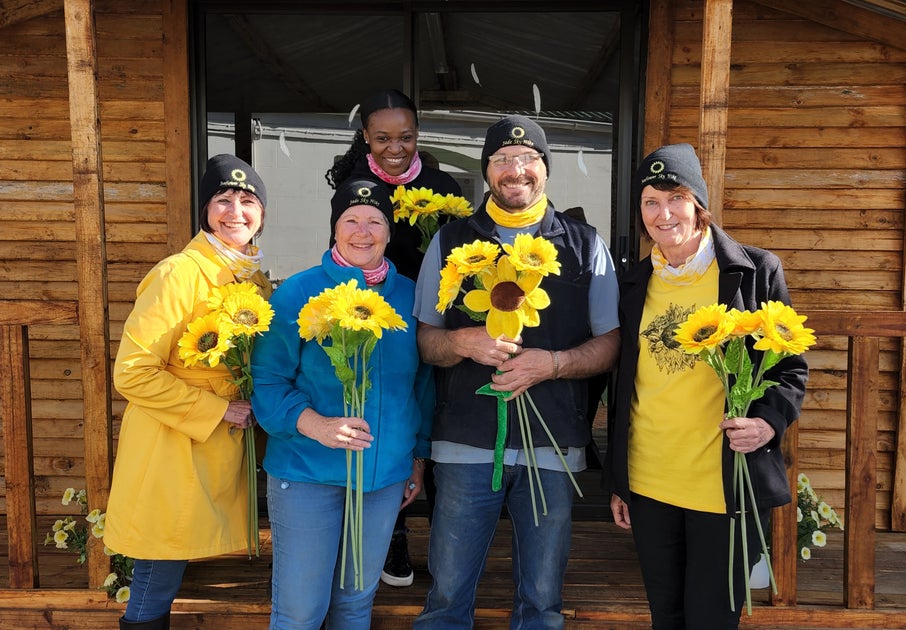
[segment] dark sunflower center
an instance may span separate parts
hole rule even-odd
[[[697,330],[693,337],[696,342],[700,342],[705,340],[712,336],[717,330],[717,327],[714,325],[708,325],[701,328]]]
[[[355,315],[358,319],[365,320],[370,319],[372,312],[369,308],[364,305],[355,305],[354,310]]]
[[[430,200],[424,199],[419,199],[414,205],[420,208],[424,208],[430,204]]]
[[[535,252],[530,252],[522,255],[522,260],[528,264],[533,266],[537,266],[543,263],[543,259]]]
[[[507,281],[499,283],[495,286],[491,292],[491,305],[496,309],[500,311],[511,312],[517,310],[525,300],[525,292],[514,282]]]
[[[217,346],[218,340],[218,333],[215,331],[208,331],[201,335],[198,340],[198,350],[201,352],[208,352]]]
[[[241,309],[236,314],[234,320],[238,323],[247,326],[253,326],[258,324],[258,315],[253,309]]]
[[[775,327],[777,334],[786,341],[789,341],[793,339],[793,335],[791,330],[788,327],[781,323],[777,323]]]
[[[484,260],[484,256],[480,255],[472,255],[465,260],[469,263],[478,263]]]

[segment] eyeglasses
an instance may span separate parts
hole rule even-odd
[[[507,155],[494,155],[489,158],[489,164],[496,168],[502,169],[517,164],[523,167],[527,167],[533,164],[538,160],[542,158],[542,155],[538,153],[525,153],[513,156]]]

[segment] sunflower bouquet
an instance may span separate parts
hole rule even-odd
[[[805,561],[811,559],[811,547],[824,547],[827,541],[826,528],[835,527],[844,530],[843,522],[832,507],[823,500],[813,489],[809,479],[804,473],[799,473],[797,480],[797,544],[800,558]]]
[[[560,267],[555,246],[542,237],[534,237],[529,234],[518,234],[512,245],[503,243],[502,248],[495,243],[479,240],[453,249],[442,266],[436,309],[440,314],[455,306],[475,321],[483,321],[488,335],[494,339],[503,335],[511,339],[519,338],[524,327],[537,327],[540,323],[540,311],[550,306],[550,297],[540,285],[543,279],[550,274],[560,275]],[[526,391],[514,400],[528,469],[534,519],[538,525],[537,505],[534,485],[536,481],[543,514],[547,514],[546,502],[534,449],[527,410],[531,409],[558,455],[578,494],[582,493],[569,468],[554,437],[532,399],[530,392]],[[507,431],[507,399],[511,393],[493,390],[490,383],[479,389],[477,393],[497,397],[497,434],[495,442],[492,490],[500,490],[502,483],[503,457]],[[474,288],[467,291],[462,285],[470,278]],[[453,304],[462,295],[461,303]]]
[[[432,237],[440,227],[440,218],[445,216],[455,218],[468,217],[474,212],[470,203],[464,197],[448,194],[434,193],[432,189],[424,188],[408,188],[401,185],[396,188],[391,196],[394,213],[394,222],[407,221],[418,228],[421,235],[421,242],[418,248],[421,253],[425,253]]]
[[[56,520],[44,541],[44,546],[53,543],[57,549],[69,550],[78,554],[78,562],[81,566],[87,561],[89,533],[93,538],[102,539],[104,534],[106,515],[98,509],[88,510],[87,493],[83,488],[77,491],[73,488],[66,488],[62,498],[62,504],[67,507],[74,501],[78,504],[85,523],[81,523],[70,516]],[[133,577],[134,559],[110,550],[105,544],[104,553],[111,558],[113,571],[109,573],[99,588],[106,591],[108,595],[119,603],[129,602],[130,594],[129,583]]]
[[[310,298],[300,311],[297,320],[300,337],[307,341],[316,340],[328,357],[343,388],[344,415],[352,417],[364,417],[366,395],[370,387],[368,364],[371,356],[384,331],[406,330],[407,324],[381,295],[370,289],[358,289],[356,279],[326,289],[316,296]],[[354,575],[354,589],[364,590],[363,559],[363,454],[346,449],[347,473],[343,531],[343,544],[339,584],[344,588],[347,550],[351,550]]]
[[[779,383],[764,378],[765,373],[786,357],[802,354],[816,341],[812,329],[802,326],[807,317],[798,315],[793,308],[778,301],[768,301],[756,312],[732,310],[728,311],[725,304],[714,304],[695,310],[676,330],[675,339],[685,352],[696,355],[713,369],[723,385],[726,401],[726,418],[746,417],[751,403],[763,396],[767,389]],[[734,452],[733,484],[742,536],[742,540],[746,540],[746,507],[747,499],[754,510],[756,505],[754,491],[745,454]],[[733,567],[736,517],[730,522],[729,583],[731,607],[735,611],[733,589]],[[766,541],[760,521],[757,517],[755,522],[768,568],[772,590],[777,592]],[[756,369],[746,349],[745,340],[750,336],[755,340],[754,349],[763,353]],[[751,595],[748,570],[745,574],[747,611],[751,616]],[[743,560],[745,567],[749,565],[747,545],[743,544]]]
[[[180,358],[188,368],[200,363],[214,368],[222,362],[229,370],[242,400],[250,400],[253,388],[250,366],[250,359],[255,337],[268,330],[274,313],[269,303],[259,295],[256,285],[250,282],[240,282],[214,287],[207,301],[208,313],[192,321],[178,343]],[[249,556],[253,550],[257,558],[260,554],[258,531],[257,476],[254,426],[250,425],[244,431],[247,462],[247,475],[249,487],[248,503],[249,513],[248,544]]]

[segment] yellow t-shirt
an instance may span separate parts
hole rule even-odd
[[[629,478],[631,491],[659,501],[684,508],[713,513],[725,513],[722,474],[722,433],[718,427],[724,416],[724,393],[719,378],[709,366],[694,355],[685,354],[673,338],[675,328],[697,309],[717,301],[718,273],[716,262],[712,262],[705,274],[693,284],[678,286],[669,284],[654,275],[650,279],[640,325],[639,354],[631,412],[629,440]]]

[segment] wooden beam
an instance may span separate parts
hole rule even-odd
[[[63,0],[4,0],[0,5],[0,30],[4,27],[10,26],[63,9]]]
[[[859,337],[850,337],[849,350],[846,425],[846,519],[844,537],[844,603],[847,608],[868,609],[874,608],[875,569],[876,455],[878,395],[879,341],[877,337]]]
[[[109,495],[112,445],[112,426],[109,333],[107,314],[107,273],[97,74],[97,58],[93,0],[65,0],[64,6],[72,145],[73,185],[77,255],[78,292],[80,308],[79,319],[83,398],[86,491],[91,505],[105,506]],[[89,537],[89,585],[100,586],[109,572],[110,562],[98,540]]]
[[[179,252],[192,237],[192,219],[197,210],[191,207],[191,157],[192,153],[190,120],[189,81],[188,21],[186,0],[164,0],[162,4],[163,16],[163,28],[164,106],[168,241],[168,253],[173,254]]]
[[[722,216],[729,95],[733,0],[705,0],[703,27],[701,74],[701,87],[698,154],[702,163],[704,179],[707,185],[709,206],[713,221],[718,225],[722,225]]]
[[[791,2],[787,0],[753,0],[758,4],[809,20],[841,31],[901,49],[906,48],[906,21],[896,19],[886,16],[879,12],[863,8],[837,0],[808,0],[808,2]]]
[[[797,602],[797,565],[799,560],[797,541],[797,503],[798,449],[799,423],[795,422],[787,428],[782,441],[782,451],[784,456],[793,499],[790,504],[773,509],[771,521],[771,547],[770,552],[777,589],[777,593],[770,592],[771,603],[775,606],[795,606]]]
[[[3,442],[5,461],[4,471],[6,490],[6,522],[15,526],[7,527],[9,556],[9,577],[10,587],[15,589],[34,588],[39,585],[36,539],[37,527],[35,506],[30,389],[27,327],[20,325],[2,325],[0,330],[0,416],[3,420]]]
[[[0,300],[0,325],[24,325],[49,324],[59,325],[64,324],[74,324],[78,322],[77,307],[75,302],[46,301],[38,300]]]
[[[674,33],[673,6],[672,0],[652,0],[650,4],[649,17],[644,124],[643,154],[647,154],[668,142],[669,134],[669,122],[671,106],[671,76]]]

